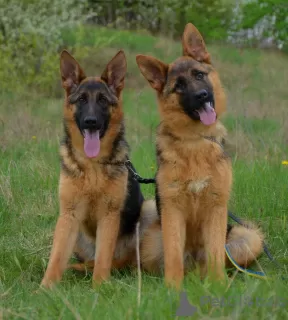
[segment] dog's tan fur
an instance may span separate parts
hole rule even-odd
[[[202,276],[207,275],[208,271],[218,279],[224,279],[225,255],[224,246],[226,242],[227,218],[227,208],[232,182],[232,171],[230,159],[225,155],[219,143],[224,138],[225,132],[222,125],[217,121],[209,126],[203,125],[200,121],[196,121],[187,116],[180,104],[177,94],[172,89],[177,77],[182,74],[187,76],[191,66],[196,65],[198,69],[208,74],[208,78],[213,88],[215,104],[215,110],[218,118],[226,109],[226,98],[217,72],[211,64],[210,57],[200,33],[192,24],[187,24],[182,39],[183,55],[174,62],[168,65],[152,57],[140,55],[136,58],[139,68],[144,76],[157,93],[158,105],[161,121],[157,133],[158,170],[156,179],[157,183],[163,240],[165,279],[167,284],[180,288],[183,279],[185,266],[184,256],[193,256],[193,260],[197,262]],[[142,264],[151,270],[157,269],[162,259],[159,230],[159,224],[154,224],[147,233],[142,243]],[[253,243],[258,241],[259,234],[254,232],[252,236],[252,243],[250,249],[253,255],[248,255],[243,246],[241,253],[238,257],[240,262],[251,260],[251,256],[258,253],[259,246]],[[239,235],[236,228],[230,236],[230,240]],[[249,231],[240,230],[247,236]],[[205,138],[213,137],[214,141]]]

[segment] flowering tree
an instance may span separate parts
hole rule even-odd
[[[13,91],[17,86],[17,82],[22,83],[19,87],[23,87],[23,81],[27,84],[37,84],[37,81],[44,81],[43,86],[47,80],[48,85],[50,77],[55,74],[53,68],[57,68],[58,64],[56,61],[58,58],[57,52],[62,44],[61,31],[66,27],[70,27],[82,21],[85,16],[86,0],[43,0],[39,1],[35,0],[26,0],[22,1],[14,0],[0,0],[0,56],[1,64],[0,73],[1,89],[6,91],[13,82]],[[42,74],[41,78],[36,75],[40,73]]]

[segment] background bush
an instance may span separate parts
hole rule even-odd
[[[27,92],[41,88],[41,93],[49,95],[55,91],[59,84],[54,82],[57,78],[59,53],[61,48],[68,47],[71,43],[79,58],[89,56],[91,47],[98,48],[113,40],[113,31],[109,38],[106,31],[102,38],[101,33],[94,34],[86,24],[119,28],[120,29],[145,30],[149,32],[179,39],[187,22],[191,21],[200,29],[206,42],[231,42],[242,45],[252,44],[256,45],[263,44],[263,40],[269,38],[269,46],[275,45],[282,49],[287,50],[288,24],[288,6],[286,0],[256,0],[239,2],[236,7],[234,0],[144,0],[114,0],[108,1],[90,0],[0,0],[0,55],[1,63],[0,74],[1,90],[7,94],[10,90],[15,90]]]
[[[288,2],[285,0],[249,0],[245,2],[234,11],[238,13],[237,21],[238,22],[231,26],[232,30],[236,31],[236,35],[234,32],[234,37],[238,34],[238,41],[249,41],[257,45],[260,43],[264,46],[274,44],[279,48],[287,51],[288,47]]]
[[[55,80],[55,66],[59,66],[57,53],[63,44],[63,39],[61,34],[61,30],[66,27],[70,28],[87,19],[87,0],[43,0],[39,1],[35,0],[0,0],[0,58],[2,67],[0,69],[1,90],[6,91],[25,90],[33,84],[33,88],[41,87],[45,91],[49,92]]]
[[[154,33],[160,33],[176,37],[180,36],[187,21],[191,21],[200,28],[206,39],[226,39],[232,17],[232,8],[233,0],[204,0],[200,1],[192,0],[158,0],[160,1],[149,0],[143,1],[139,0],[135,1],[127,0],[100,2],[97,0],[89,0],[90,5],[96,13],[93,18],[93,22],[98,24],[109,25],[116,27],[121,26],[127,28],[147,29]]]
[[[252,42],[257,45],[270,37],[270,43],[276,45],[280,48],[285,48],[287,45],[288,29],[288,2],[285,0],[242,0],[238,1],[230,0],[157,0],[159,1],[149,0],[144,1],[138,0],[115,0],[109,1],[89,0],[89,4],[95,13],[92,22],[102,25],[110,25],[114,27],[123,27],[131,29],[141,28],[150,30],[154,33],[160,33],[176,37],[180,37],[184,26],[188,21],[192,21],[200,29],[207,41],[223,41],[230,40],[234,42],[243,43]]]

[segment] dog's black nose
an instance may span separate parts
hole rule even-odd
[[[87,116],[86,118],[85,116],[84,122],[87,127],[96,127],[97,123],[97,118],[94,116]]]
[[[208,93],[207,90],[203,89],[195,93],[195,96],[198,101],[201,102],[206,101],[204,100],[208,97]]]

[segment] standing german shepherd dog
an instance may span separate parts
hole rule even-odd
[[[53,245],[48,266],[41,284],[45,287],[49,287],[60,280],[73,250],[81,262],[93,260],[93,283],[98,284],[109,278],[111,267],[120,267],[130,259],[135,251],[135,227],[140,218],[141,208],[144,200],[139,185],[128,170],[125,164],[129,158],[129,148],[124,136],[124,129],[122,99],[122,92],[126,70],[126,59],[123,51],[119,51],[107,65],[101,77],[86,77],[79,64],[67,51],[62,51],[60,61],[60,67],[63,87],[65,91],[64,116],[64,138],[60,151],[62,164],[59,184],[60,212],[54,235]],[[149,212],[149,202],[143,206],[143,212]],[[141,224],[141,231],[145,227],[146,215]]]
[[[226,107],[225,95],[218,74],[212,65],[202,37],[197,29],[190,23],[186,25],[182,39],[183,55],[171,64],[166,64],[150,56],[138,55],[136,59],[141,72],[148,81],[152,88],[156,90],[161,121],[157,133],[157,149],[158,169],[156,177],[157,188],[156,193],[157,209],[161,216],[161,226],[163,237],[165,279],[167,284],[180,288],[186,267],[187,256],[192,256],[199,266],[201,275],[204,276],[210,273],[218,279],[224,278],[225,254],[224,248],[226,241],[231,247],[232,255],[238,264],[247,266],[262,252],[262,234],[256,229],[246,229],[242,227],[227,228],[227,208],[232,182],[232,172],[230,159],[224,153],[221,144],[225,129],[218,121],[218,117],[225,111]],[[147,232],[141,244],[142,263],[146,269],[155,270],[161,265],[162,253],[160,226],[156,223]]]

